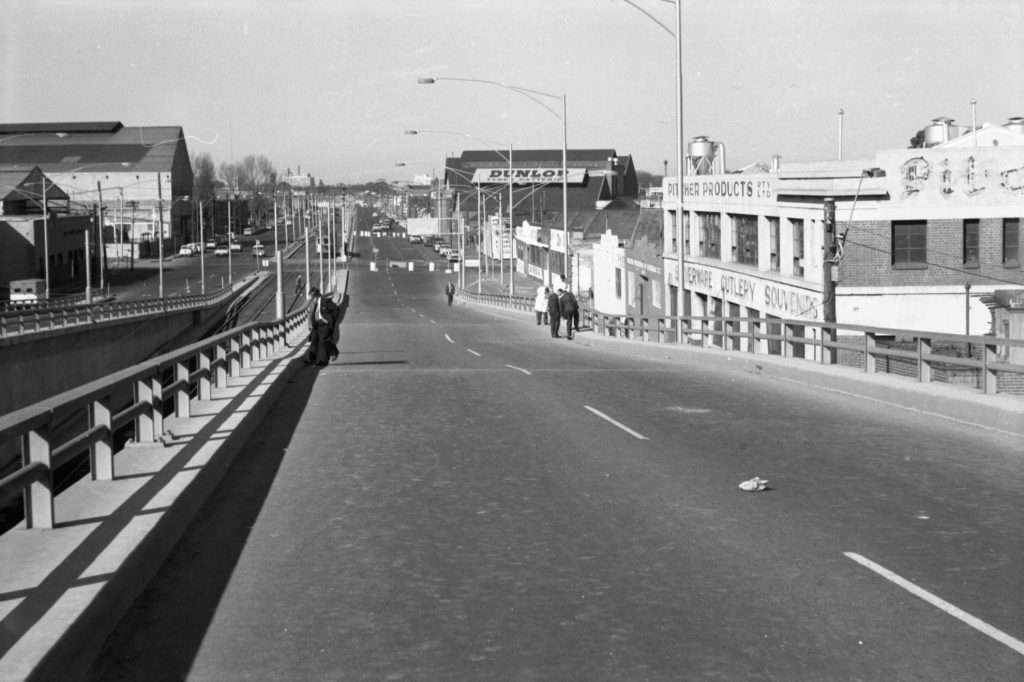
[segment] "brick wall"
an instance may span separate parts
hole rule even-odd
[[[1024,272],[1018,267],[1004,267],[1002,263],[1002,218],[982,218],[979,223],[979,267],[965,268],[963,262],[963,221],[959,219],[929,220],[927,234],[927,265],[902,268],[892,265],[891,248],[891,221],[863,221],[854,223],[848,231],[843,258],[839,267],[839,286],[924,286],[976,284],[989,284],[994,280],[1024,283]]]

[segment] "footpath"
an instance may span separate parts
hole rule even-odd
[[[699,347],[676,343],[668,344],[630,340],[599,335],[592,329],[581,327],[582,332],[574,335],[574,342],[583,347],[601,351],[623,353],[652,360],[742,372],[761,376],[768,380],[798,383],[888,404],[907,411],[933,415],[966,425],[1024,437],[1024,398],[1004,395],[987,395],[970,388],[938,383],[924,383],[892,374],[870,374],[853,367],[830,365],[775,356]],[[507,271],[503,283],[494,272],[479,279],[482,293],[509,294]],[[539,282],[516,272],[514,296],[534,298]],[[492,310],[532,320],[532,314],[493,306]],[[476,273],[469,272],[466,279],[468,292],[476,292]]]

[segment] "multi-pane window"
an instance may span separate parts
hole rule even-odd
[[[1004,218],[1003,223],[1003,264],[1016,266],[1020,264],[1019,252],[1020,242],[1020,218]]]
[[[927,256],[927,222],[923,220],[913,220],[909,221],[892,221],[892,265],[916,263],[925,263]]]
[[[980,221],[977,219],[968,219],[963,221],[963,264],[968,267],[979,267],[980,237]]]
[[[703,257],[716,258],[721,258],[720,247],[721,230],[720,225],[720,214],[716,213],[697,213],[700,234],[699,255]]]
[[[732,215],[732,231],[732,250],[733,262],[752,265],[758,265],[758,216],[742,215]]]
[[[779,219],[776,217],[767,217],[769,227],[770,237],[770,268],[772,272],[780,272],[780,230]]]
[[[804,221],[801,219],[793,219],[791,222],[793,237],[793,275],[801,278],[804,274]]]

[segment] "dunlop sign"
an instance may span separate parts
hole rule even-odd
[[[512,168],[512,184],[553,184],[562,182],[562,168]],[[490,169],[478,169],[474,172],[472,184],[509,184],[510,168],[492,168]],[[576,184],[583,183],[586,177],[586,169],[579,169],[569,168],[567,176],[567,182]]]

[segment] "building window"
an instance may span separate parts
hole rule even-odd
[[[770,234],[770,268],[772,272],[780,272],[780,232],[779,219],[776,217],[767,217]]]
[[[801,219],[794,219],[789,222],[791,222],[793,237],[793,275],[799,277],[804,276],[804,221]]]
[[[622,299],[622,268],[615,268],[615,294],[617,301]]]
[[[914,220],[916,221],[892,221],[892,265],[897,266],[916,266],[925,264],[927,256],[926,221]]]
[[[684,212],[682,215],[682,226],[684,246],[684,255],[687,256],[691,255],[690,238],[690,234],[689,229],[690,227],[689,212]]]
[[[720,246],[720,239],[721,235],[720,222],[720,214],[716,213],[697,213],[700,234],[699,255],[704,257],[721,259]]]
[[[757,216],[739,215],[732,215],[732,221],[733,229],[732,233],[733,239],[732,250],[733,262],[757,266],[758,262],[758,221]]]
[[[975,268],[979,267],[979,247],[980,221],[976,219],[963,220],[963,263],[965,267]]]
[[[1020,218],[1005,218],[1003,221],[1003,264],[1007,266],[1019,266],[1020,262],[1019,256],[1020,236]]]
[[[678,252],[677,234],[678,214],[674,211],[669,211],[668,214],[670,220],[670,224],[668,229],[669,235],[668,234],[669,246],[668,253],[675,254]]]

